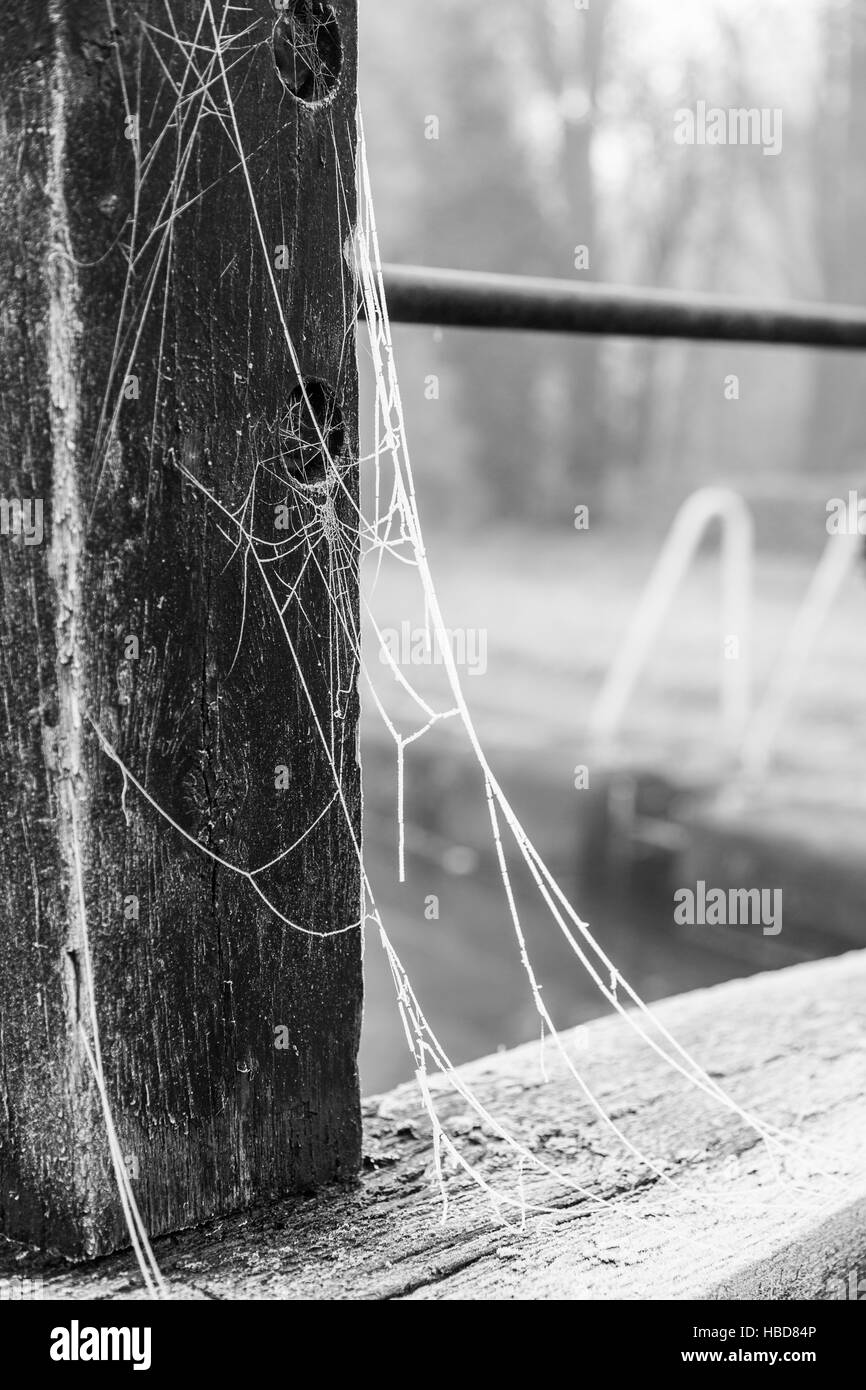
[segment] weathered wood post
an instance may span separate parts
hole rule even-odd
[[[96,0],[21,0],[1,17],[0,453],[2,626],[0,630],[0,855],[0,1227],[9,1236],[83,1256],[128,1243],[89,1051],[99,1058],[132,1190],[151,1234],[356,1173],[360,1128],[356,1059],[361,1007],[357,662],[356,383],[352,328],[354,292],[343,249],[354,219],[356,1],[174,0],[169,4]]]

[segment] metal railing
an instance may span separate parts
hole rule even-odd
[[[720,715],[723,748],[733,761],[732,770],[749,777],[762,775],[770,765],[784,721],[794,705],[805,668],[841,588],[861,556],[862,537],[855,534],[830,535],[791,626],[763,697],[750,715],[751,656],[749,647],[754,548],[752,517],[742,496],[726,489],[704,488],[691,495],[679,509],[589,715],[589,732],[601,754],[611,756],[626,708],[678,589],[710,524],[717,518],[721,522]],[[736,639],[736,652],[725,651],[724,642]]]
[[[641,289],[598,283],[403,265],[385,264],[383,277],[390,318],[395,323],[492,330],[737,342],[847,350],[866,350],[866,307],[820,303],[764,301],[716,294]],[[611,748],[633,689],[676,592],[711,521],[721,521],[722,636],[738,639],[738,655],[731,659],[721,652],[720,703],[723,746],[745,773],[760,773],[767,767],[806,662],[832,604],[859,551],[854,537],[831,537],[811,581],[766,692],[753,718],[749,719],[750,677],[747,628],[752,585],[753,525],[747,505],[739,495],[727,489],[705,487],[688,498],[677,515],[613,663],[592,708],[589,729],[601,748]]]
[[[748,630],[752,589],[753,525],[749,507],[738,493],[728,489],[709,487],[696,491],[681,505],[592,708],[589,720],[590,737],[603,754],[612,750],[626,707],[674,598],[709,525],[717,519],[721,525],[720,684],[720,713],[723,747],[734,758],[742,743],[748,718],[750,681]],[[737,650],[726,653],[725,642],[733,639]]]
[[[714,294],[639,289],[606,284],[389,264],[382,269],[390,320],[398,322],[447,327],[635,337],[697,339],[844,349],[866,349],[866,308],[807,302],[775,303]]]
[[[779,731],[795,700],[804,669],[843,582],[852,571],[861,553],[862,537],[856,534],[830,535],[795,617],[763,698],[750,722],[743,744],[741,757],[742,769],[746,775],[759,775],[767,769],[778,741]]]

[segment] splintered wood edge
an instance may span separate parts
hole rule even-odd
[[[444,1132],[497,1196],[495,1201],[461,1170],[446,1172],[447,1213],[436,1177],[430,1123],[413,1083],[365,1102],[365,1169],[361,1183],[246,1212],[155,1241],[155,1252],[173,1298],[301,1299],[474,1298],[608,1299],[713,1298],[817,1299],[845,1297],[866,1261],[866,954],[858,952],[680,996],[658,1005],[654,1012],[738,1105],[783,1134],[795,1155],[781,1174],[766,1144],[744,1120],[684,1081],[616,1016],[562,1034],[563,1050],[628,1140],[653,1160],[663,1177],[635,1158],[591,1105],[550,1040],[490,1056],[459,1069],[459,1076],[503,1130],[596,1197],[582,1196],[559,1179],[536,1171],[439,1076],[429,1081]],[[72,1267],[8,1246],[0,1274],[42,1274],[46,1299],[136,1299],[144,1296],[134,1260],[126,1254]]]

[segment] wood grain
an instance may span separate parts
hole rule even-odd
[[[509,1132],[524,1139],[543,1158],[608,1199],[602,1206],[524,1170],[526,1196],[551,1208],[548,1214],[497,1219],[487,1198],[463,1175],[448,1177],[449,1215],[445,1224],[433,1167],[430,1127],[413,1084],[365,1102],[365,1174],[358,1187],[254,1211],[159,1241],[156,1254],[175,1298],[358,1299],[480,1299],[837,1298],[853,1270],[866,1270],[866,955],[857,953],[706,989],[659,1004],[657,1012],[735,1100],[794,1139],[804,1161],[779,1184],[765,1147],[744,1123],[683,1084],[617,1019],[594,1021],[564,1035],[566,1047],[609,1114],[661,1166],[669,1184],[635,1162],[577,1091],[547,1047],[545,1082],[536,1043],[462,1067],[461,1075]],[[461,1150],[502,1193],[516,1194],[519,1175],[505,1145],[434,1081],[443,1123]],[[44,1265],[45,1297],[130,1299],[143,1296],[131,1259],[114,1257],[73,1271]]]
[[[337,0],[343,60],[337,92],[322,106],[301,105],[280,82],[272,52],[273,6],[212,7],[234,44],[225,48],[228,81],[258,215],[252,209],[220,69],[206,66],[216,44],[200,0],[171,4],[179,39],[144,35],[140,18],[166,29],[166,6],[114,4],[114,39],[104,0],[28,0],[3,12],[2,43],[0,442],[0,495],[44,498],[45,544],[0,537],[0,814],[2,822],[0,885],[0,1225],[11,1236],[78,1255],[108,1250],[126,1240],[99,1107],[77,1027],[87,1016],[84,928],[90,939],[103,1055],[112,1108],[146,1224],[155,1233],[356,1173],[361,1153],[356,1057],[362,992],[359,932],[315,940],[288,929],[240,878],[191,847],[135,792],[103,751],[90,719],[163,810],[208,850],[247,871],[273,860],[324,812],[301,846],[258,880],[283,915],[318,932],[350,927],[360,916],[359,868],[329,760],[337,765],[349,820],[358,834],[357,697],[347,635],[335,630],[326,545],[307,567],[286,619],[297,667],[254,562],[245,565],[227,520],[181,473],[186,468],[231,511],[243,504],[259,461],[253,529],[274,540],[275,507],[289,495],[284,477],[288,402],[298,385],[260,243],[257,218],[278,280],[279,298],[307,380],[324,382],[342,412],[339,497],[344,614],[358,621],[352,501],[357,485],[357,389],[343,245],[354,216],[355,2]],[[307,551],[303,546],[271,571],[293,585]],[[136,113],[144,179],[137,190],[129,111]],[[127,376],[136,378],[111,432],[108,419]],[[310,521],[311,507],[292,500],[291,529]],[[124,297],[135,218],[137,255]],[[195,70],[186,58],[201,21]],[[287,1028],[288,1047],[274,1048],[276,1027]],[[276,787],[276,766],[288,768],[288,788]]]

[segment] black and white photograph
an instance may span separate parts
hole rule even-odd
[[[624,1374],[716,1363],[807,1364],[829,1376],[857,1351],[866,1291],[866,0],[0,0],[0,1322],[29,1369],[49,1374],[226,1372],[222,1344],[253,1338],[265,1374],[297,1302],[576,1302]]]

